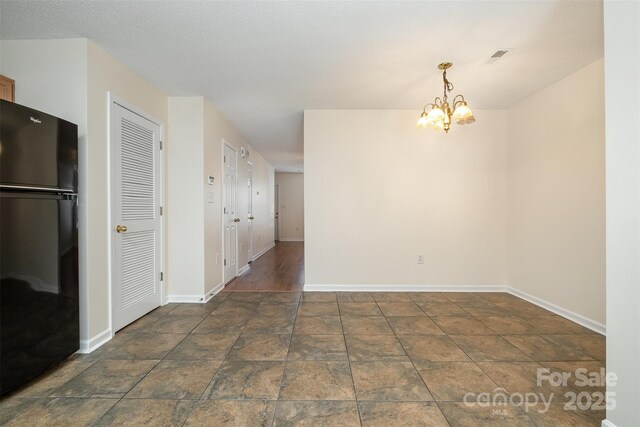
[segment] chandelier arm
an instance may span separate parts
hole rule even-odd
[[[454,97],[453,102],[453,104],[454,110],[458,103],[465,102],[464,96],[462,94],[458,94]],[[460,100],[456,100],[459,98],[461,98]]]

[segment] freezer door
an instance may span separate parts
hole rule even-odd
[[[39,375],[47,369],[77,351],[79,346],[78,275],[76,217],[77,205],[75,197],[32,193],[0,192],[0,395],[5,393]]]
[[[62,189],[77,192],[77,126],[62,119],[13,103],[0,100],[0,185],[20,186]]]

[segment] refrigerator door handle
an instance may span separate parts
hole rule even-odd
[[[27,190],[45,192],[56,193],[75,194],[74,190],[56,188],[42,187],[30,186],[8,185],[4,184],[0,184],[0,190]]]

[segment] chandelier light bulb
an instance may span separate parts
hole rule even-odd
[[[453,113],[453,118],[459,123],[468,119],[473,116],[471,109],[470,109],[465,101],[460,101],[459,105],[456,107],[454,112]]]
[[[434,106],[430,111],[428,115],[429,120],[434,122],[442,120],[445,118],[445,114],[442,109],[436,106]]]
[[[429,121],[428,124],[431,129],[439,131],[440,130],[444,130],[445,126],[444,120],[439,120],[435,121]]]
[[[419,128],[426,128],[430,125],[429,124],[428,114],[423,110],[416,124],[416,127]]]

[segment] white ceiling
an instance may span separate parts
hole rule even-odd
[[[455,64],[447,75],[474,108],[506,108],[603,56],[602,1],[406,1],[296,2],[140,1],[0,1],[0,36],[4,39],[25,39],[87,37],[170,95],[203,95],[210,99],[259,151],[281,172],[303,168],[303,109],[415,109],[417,115],[424,104],[443,91],[437,64],[447,59]],[[499,48],[515,49],[493,64],[487,64],[487,59]]]

